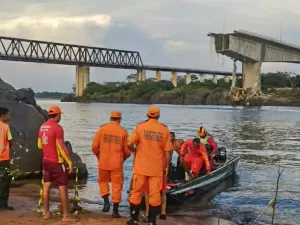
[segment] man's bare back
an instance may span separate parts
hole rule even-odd
[[[175,151],[179,154],[180,154],[180,150],[183,144],[184,144],[184,140],[182,139],[174,139],[174,141],[172,143],[173,147],[173,151]]]

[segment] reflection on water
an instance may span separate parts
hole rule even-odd
[[[230,154],[239,155],[241,158],[237,171],[238,178],[231,187],[211,193],[209,198],[205,197],[200,202],[187,205],[180,211],[186,215],[196,213],[199,208],[206,208],[207,212],[226,218],[232,218],[235,224],[246,224],[258,215],[259,211],[265,207],[274,194],[277,176],[277,169],[279,164],[285,168],[280,184],[280,189],[276,211],[276,224],[299,224],[300,218],[300,177],[297,170],[300,164],[299,143],[300,125],[299,108],[277,107],[266,107],[246,109],[241,107],[217,106],[181,106],[161,105],[161,121],[169,126],[170,130],[174,131],[178,138],[186,138],[195,136],[196,129],[200,126],[205,126],[214,137],[219,144],[225,146]],[[94,133],[100,125],[108,121],[110,110],[120,110],[123,114],[122,124],[130,133],[137,122],[144,120],[148,105],[112,104],[92,104],[64,103],[48,100],[37,100],[44,109],[53,104],[59,105],[64,112],[62,123],[64,127],[66,139],[71,141],[73,148],[87,164],[89,171],[89,177],[86,185],[82,185],[80,192],[81,198],[85,200],[85,205],[92,208],[99,207],[98,204],[102,204],[102,200],[99,195],[97,168],[97,162],[91,151],[91,144]],[[126,200],[132,168],[132,157],[125,164],[125,180],[122,206],[128,206]],[[262,224],[270,224],[270,210],[262,217]],[[212,203],[208,204],[210,198],[213,198]]]

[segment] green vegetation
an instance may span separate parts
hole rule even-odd
[[[46,98],[57,99],[61,99],[71,94],[69,93],[53,92],[39,92],[35,93],[35,98]]]
[[[128,98],[132,99],[136,98],[140,98],[144,100],[150,99],[154,94],[161,93],[187,94],[199,91],[204,91],[229,90],[230,84],[225,83],[224,79],[218,80],[218,85],[212,84],[212,80],[206,80],[205,83],[193,82],[187,85],[185,83],[185,77],[180,76],[179,75],[177,79],[178,83],[178,87],[174,88],[173,84],[167,80],[156,81],[155,79],[151,78],[141,82],[137,83],[135,81],[136,79],[132,73],[131,75],[127,76],[127,82],[106,82],[102,84],[97,83],[93,82],[89,83],[87,87],[84,91],[84,97],[91,100],[96,100],[103,97],[107,96],[111,97],[116,96]],[[193,75],[192,78],[193,81]]]
[[[284,72],[286,73],[282,73],[276,72],[278,73],[273,73],[263,74],[262,77],[261,81],[262,85],[262,91],[266,93],[273,94],[278,97],[286,98],[290,100],[299,100],[300,98],[300,75]]]
[[[101,84],[93,82],[89,83],[82,97],[77,97],[75,101],[90,101],[122,103],[126,103],[130,102],[135,103],[154,103],[182,104],[182,102],[189,104],[201,104],[199,103],[208,104],[206,100],[207,96],[230,91],[231,82],[226,83],[224,78],[219,78],[217,84],[213,84],[211,79],[206,79],[204,83],[199,83],[197,75],[191,75],[192,81],[190,84],[185,84],[185,76],[178,76],[177,79],[178,84],[175,89],[170,81],[166,80],[157,81],[152,78],[136,83],[136,74],[129,74],[127,78],[126,82],[106,82]],[[262,74],[261,83],[263,92],[279,97],[283,97],[291,99],[300,99],[300,75],[292,74],[287,72],[283,73],[278,72],[276,73],[272,73]],[[241,87],[242,83],[242,78],[237,78],[236,87]],[[217,99],[221,96],[216,95],[216,100],[212,100],[218,104],[223,104]],[[197,99],[194,102],[193,99]]]

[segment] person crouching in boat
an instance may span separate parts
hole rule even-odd
[[[209,160],[205,146],[201,143],[199,138],[193,138],[195,139],[190,139],[186,140],[184,144],[182,146],[180,152],[181,157],[183,157],[184,161],[188,164],[189,168],[192,172],[193,176],[193,179],[198,178],[201,170],[204,164],[206,171],[206,175],[212,176]],[[189,151],[186,155],[185,153],[189,148]]]
[[[182,139],[176,139],[175,133],[174,132],[170,132],[171,140],[173,148],[173,151],[176,151],[178,154],[177,166],[175,167],[180,168],[181,166],[188,175],[189,179],[192,179],[193,177],[192,173],[190,172],[189,167],[185,161],[183,159],[180,154],[180,150],[183,144],[184,144],[184,140]],[[171,157],[172,159],[172,156]]]
[[[218,151],[218,147],[212,136],[207,132],[206,128],[205,128],[201,126],[197,131],[198,138],[199,136],[200,138],[200,142],[204,144],[208,154],[211,167],[211,169],[214,169],[216,165],[216,163],[214,159],[214,157],[217,151]]]

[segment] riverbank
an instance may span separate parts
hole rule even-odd
[[[187,85],[182,85],[176,88],[175,89],[169,81],[154,82],[156,81],[145,81],[137,84],[133,83],[129,83],[107,84],[103,85],[94,83],[90,83],[84,92],[84,95],[80,97],[76,97],[72,95],[67,96],[60,101],[65,102],[76,102],[93,103],[91,102],[108,103],[151,104],[163,104],[186,105],[244,105],[244,102],[234,102],[229,94],[230,90],[230,86],[227,84],[221,84],[217,85],[211,84],[192,83]],[[269,89],[260,96],[251,98],[250,102],[250,106],[300,106],[300,89]]]
[[[11,193],[9,203],[16,209],[13,211],[0,211],[1,225],[22,225],[54,225],[61,224],[61,215],[54,215],[52,219],[44,221],[42,216],[36,213],[37,203],[39,191],[39,186],[38,182],[29,182],[23,183],[17,182],[11,189]],[[84,209],[78,217],[79,221],[71,224],[82,225],[88,225],[105,224],[110,225],[121,224],[125,224],[129,216],[129,208],[123,208],[120,212],[124,217],[120,219],[112,219],[110,213],[102,213],[101,210],[102,206],[95,208],[84,204]],[[197,218],[181,217],[168,217],[167,221],[158,220],[158,224],[165,225],[183,225],[188,223],[198,225],[215,225],[219,224],[224,225],[230,225],[229,221],[223,219],[219,219],[212,217],[205,212],[197,212]],[[57,208],[59,199],[56,197],[52,197],[51,202],[52,210]],[[52,190],[52,196],[58,196],[56,190]]]

